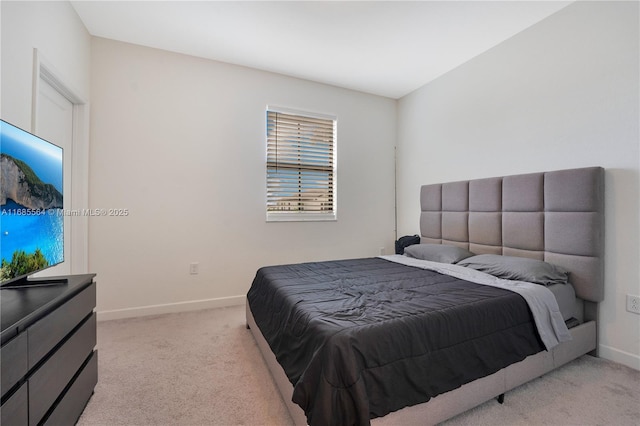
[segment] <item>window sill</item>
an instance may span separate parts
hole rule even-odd
[[[336,213],[309,213],[291,212],[286,213],[267,213],[266,220],[268,222],[296,222],[319,221],[336,221],[337,219]]]

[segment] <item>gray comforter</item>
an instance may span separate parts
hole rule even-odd
[[[428,401],[432,397],[499,370],[545,348],[536,327],[532,312],[524,298],[512,291],[480,284],[431,270],[405,265],[379,258],[361,259],[276,266],[259,269],[247,295],[249,306],[259,328],[294,387],[293,401],[302,407],[310,425],[336,425],[369,424],[370,420],[406,406]]]

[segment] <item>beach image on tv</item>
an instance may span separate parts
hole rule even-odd
[[[0,271],[0,283],[24,276],[64,261],[63,205],[63,149],[7,123],[2,120],[0,131],[0,251],[1,258]]]

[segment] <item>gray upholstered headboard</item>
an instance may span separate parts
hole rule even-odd
[[[604,296],[604,274],[603,259],[604,237],[604,168],[592,167],[436,184],[424,185],[421,189],[421,210],[420,225],[422,242],[458,245],[478,254],[488,253],[535,258],[562,266],[571,271],[570,280],[575,288],[577,296],[587,301],[596,302],[602,301]]]

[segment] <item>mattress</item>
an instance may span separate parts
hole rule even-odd
[[[369,420],[421,402],[497,371],[544,349],[526,301],[519,295],[507,290],[477,284],[457,278],[376,258],[265,267],[259,269],[248,293],[248,303],[259,328],[294,388],[293,399],[305,412],[310,425],[329,424],[369,424]]]
[[[572,318],[582,321],[582,306],[580,302],[576,297],[575,288],[569,283],[567,284],[554,284],[546,287],[552,292],[556,299],[560,311],[564,320],[566,321]]]

